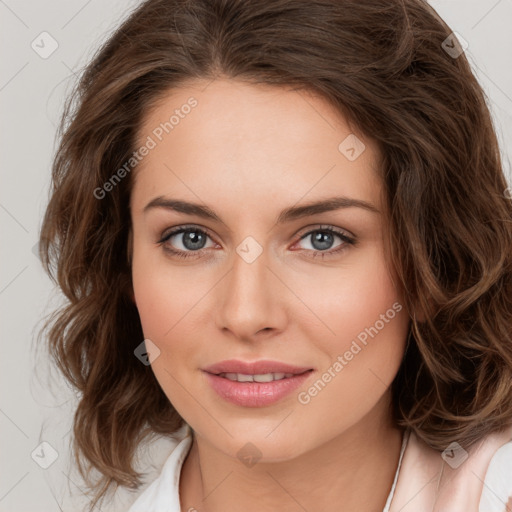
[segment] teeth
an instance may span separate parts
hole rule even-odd
[[[271,382],[275,380],[282,380],[282,379],[291,377],[295,374],[289,373],[272,373],[251,375],[235,373],[220,373],[219,376],[226,378],[233,381],[244,382],[258,382],[260,383]]]

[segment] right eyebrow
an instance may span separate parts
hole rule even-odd
[[[159,196],[149,202],[144,208],[143,212],[145,213],[151,209],[156,208],[161,208],[174,210],[178,212],[190,215],[194,215],[208,219],[214,220],[223,223],[219,216],[212,210],[206,206],[195,203],[167,198]]]

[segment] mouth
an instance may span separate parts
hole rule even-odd
[[[297,374],[291,373],[285,373],[281,372],[277,373],[253,374],[233,373],[224,373],[214,374],[220,377],[225,378],[232,381],[241,382],[249,382],[266,383],[286,379],[312,371],[313,370],[307,370],[306,372],[298,373]]]
[[[297,366],[277,361],[267,360],[263,360],[251,362],[247,362],[239,360],[225,360],[208,366],[202,370],[212,374],[218,375],[222,374],[229,375],[235,374],[249,376],[260,376],[277,375],[276,380],[284,378],[290,375],[297,375],[314,369],[306,366]]]
[[[315,370],[311,368],[295,366],[275,361],[259,361],[251,363],[232,360],[211,365],[203,370],[209,385],[220,397],[232,404],[245,407],[261,407],[274,404],[290,394],[305,382]]]

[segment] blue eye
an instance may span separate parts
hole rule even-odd
[[[165,246],[165,250],[179,257],[187,258],[194,255],[189,253],[198,252],[204,248],[207,239],[210,238],[205,231],[194,227],[181,227],[164,235],[164,237],[157,243],[161,244],[168,243],[173,238],[181,239],[181,244],[184,249],[176,249]],[[177,235],[183,235],[180,237]]]
[[[204,249],[211,248],[216,244],[206,246],[207,241],[212,239],[205,230],[192,226],[181,226],[163,235],[158,244],[163,246],[165,251],[179,258],[183,258],[198,257]],[[344,250],[350,245],[355,245],[356,240],[338,229],[328,226],[322,226],[316,229],[310,230],[299,238],[299,242],[303,240],[309,239],[312,248],[303,250],[312,253],[313,258],[319,257],[323,258],[337,255]],[[175,243],[170,243],[174,237],[183,246],[176,248]],[[336,245],[333,251],[332,246],[337,237],[341,242]]]
[[[300,240],[309,240],[313,250],[319,252],[325,252],[332,248],[336,238],[342,241],[334,247],[339,247],[344,248],[346,244],[352,244],[354,240],[347,236],[343,233],[329,228],[323,228],[310,231],[301,237]],[[337,249],[336,251],[330,251],[330,253],[337,253]]]

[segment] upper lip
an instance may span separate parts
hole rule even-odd
[[[228,373],[236,373],[250,375],[273,373],[283,373],[300,374],[312,369],[313,368],[295,366],[277,361],[266,360],[262,360],[251,362],[246,362],[239,360],[225,360],[206,367],[202,369],[209,373],[215,374]]]

